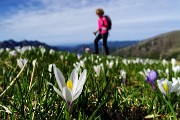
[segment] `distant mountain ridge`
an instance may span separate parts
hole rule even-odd
[[[13,48],[20,46],[18,47],[29,46],[33,46],[38,47],[39,46],[43,46],[50,49],[56,49],[57,51],[58,48],[51,46],[48,45],[44,43],[40,42],[36,40],[35,41],[29,40],[25,40],[18,42],[12,39],[8,40],[6,40],[2,42],[0,42],[0,48],[8,48],[15,49]]]
[[[92,53],[94,50],[94,43],[81,44],[74,46],[50,46],[45,43],[40,42],[36,40],[32,41],[33,40],[25,40],[18,42],[12,39],[8,39],[10,40],[7,40],[0,42],[0,48],[9,48],[14,49],[15,47],[32,46],[38,47],[39,46],[43,46],[47,48],[61,51],[77,53],[83,53],[85,52],[85,48],[89,47]],[[118,49],[133,45],[138,43],[140,41],[133,40],[135,41],[108,41],[108,45],[110,52],[110,53],[114,53],[114,51],[116,51]],[[103,48],[102,41],[100,41],[99,44],[99,52],[102,53],[104,49]]]
[[[163,59],[168,59],[175,58],[179,60],[180,60],[180,30],[176,30],[178,31],[173,31],[161,34],[148,39],[146,39],[142,41],[137,44],[121,49],[118,49],[115,53],[115,55],[119,55],[125,57],[142,57],[146,58]]]

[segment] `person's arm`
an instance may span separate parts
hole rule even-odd
[[[99,27],[97,30],[93,32],[95,36],[99,31]]]
[[[108,27],[108,23],[106,17],[104,17],[103,20],[103,26]]]
[[[100,20],[98,18],[98,26],[97,30],[92,33],[95,35],[100,31]]]

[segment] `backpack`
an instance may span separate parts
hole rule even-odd
[[[111,30],[112,24],[112,22],[109,16],[107,15],[103,16],[105,17],[108,23],[108,28],[107,26],[108,30]]]

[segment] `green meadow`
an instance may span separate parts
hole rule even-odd
[[[0,119],[3,120],[138,120],[145,119],[149,120],[158,119],[173,120],[180,119],[180,67],[173,58],[172,61],[136,58],[127,58],[99,55],[95,55],[88,53],[84,53],[78,56],[77,54],[50,50],[42,47],[30,47],[26,48],[18,48],[14,50],[6,49],[0,51]],[[87,70],[85,81],[82,91],[78,98],[68,107],[66,99],[56,93],[52,86],[48,84],[48,82],[55,86],[61,92],[54,73],[53,68],[49,68],[49,64],[54,64],[62,73],[66,82],[70,79],[71,73],[75,68],[78,73],[79,77],[83,70]],[[155,90],[150,83],[146,81],[148,74],[151,70],[157,71],[157,78],[154,83]],[[157,80],[161,81],[166,80],[163,84],[158,85]],[[17,62],[23,60],[25,60],[25,62]]]

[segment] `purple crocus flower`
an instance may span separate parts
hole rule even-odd
[[[158,76],[156,71],[153,70],[147,73],[149,74],[146,76],[146,82],[147,82],[151,85],[154,90],[156,90],[156,88],[154,84],[154,81],[157,80]]]
[[[78,60],[79,59],[83,56],[82,55],[78,53],[77,56]]]

